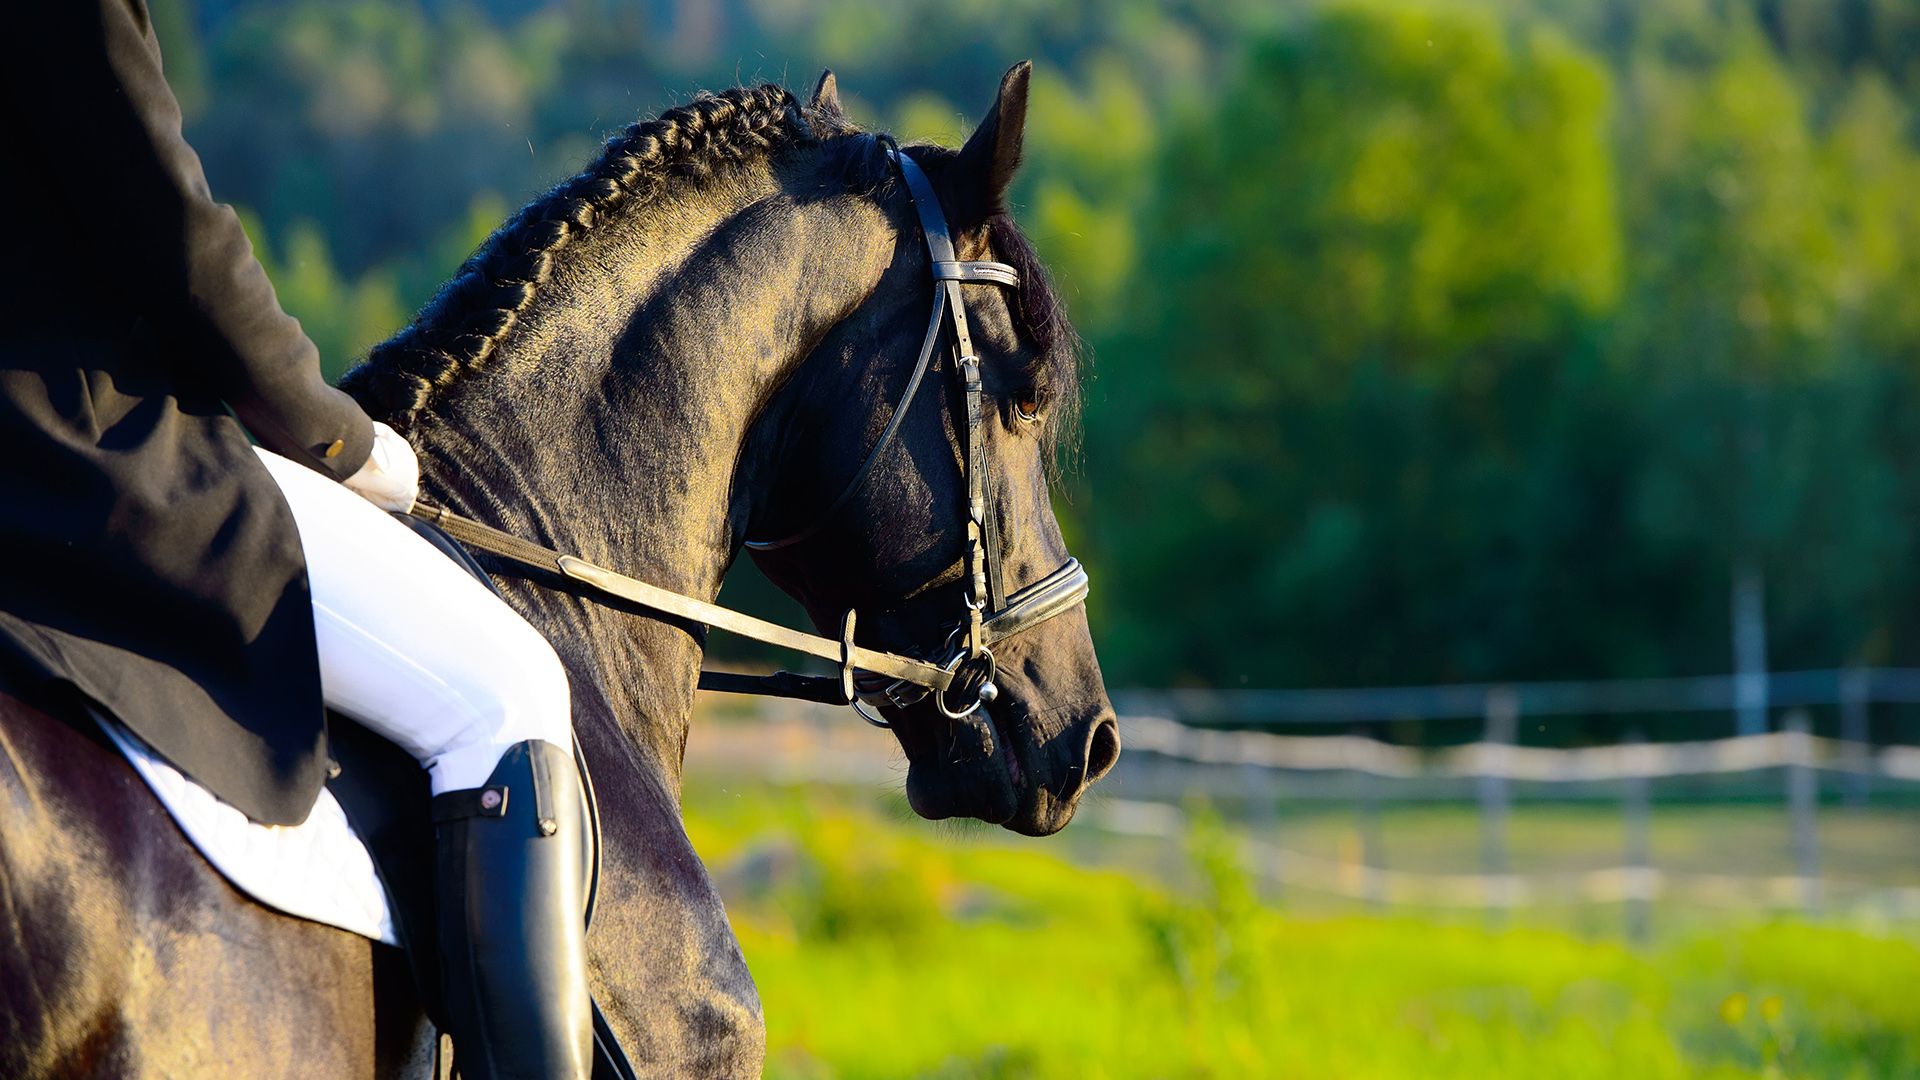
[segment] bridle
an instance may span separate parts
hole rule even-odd
[[[841,494],[807,527],[778,539],[744,542],[748,549],[763,552],[792,547],[813,538],[864,488],[882,454],[895,440],[936,353],[943,329],[951,328],[951,362],[964,402],[963,474],[966,486],[966,570],[969,582],[963,608],[942,648],[952,653],[942,664],[854,645],[855,612],[845,613],[838,641],[788,628],[638,580],[534,544],[422,501],[412,515],[437,525],[459,541],[495,557],[498,571],[527,577],[621,607],[670,616],[838,662],[837,678],[779,672],[764,677],[703,669],[701,689],[789,697],[853,706],[870,724],[890,726],[873,708],[906,708],[931,695],[940,713],[954,721],[968,717],[998,697],[993,645],[1076,608],[1089,593],[1088,577],[1076,558],[1010,595],[1005,590],[997,522],[987,510],[984,389],[961,291],[962,285],[1019,286],[1018,270],[1002,262],[957,259],[946,220],[930,181],[912,157],[889,144],[888,152],[906,182],[928,251],[933,281],[932,311],[913,371],[883,431]]]
[[[945,691],[897,678],[874,690],[859,688],[851,704],[872,724],[888,726],[864,706],[889,705],[903,709],[933,692],[938,710],[950,719],[962,719],[998,696],[992,644],[1072,608],[1088,594],[1088,578],[1075,558],[1011,597],[1007,595],[996,519],[988,513],[984,443],[985,409],[980,359],[974,347],[962,291],[967,284],[1017,288],[1021,280],[1016,267],[992,260],[958,260],[948,225],[931,182],[912,157],[889,144],[888,152],[906,183],[911,205],[915,208],[928,255],[933,283],[932,310],[913,370],[885,428],[846,487],[809,526],[774,540],[746,540],[746,548],[762,553],[796,545],[814,537],[864,488],[877,462],[896,437],[933,360],[943,327],[951,328],[951,361],[964,401],[963,475],[966,485],[966,557],[969,590],[962,600],[964,610],[946,644],[954,652],[942,668],[975,689],[972,699],[955,706]]]

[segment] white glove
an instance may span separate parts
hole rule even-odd
[[[357,472],[343,481],[346,486],[383,509],[404,513],[412,508],[418,496],[419,484],[419,465],[414,450],[403,437],[383,422],[374,421],[375,437],[370,457]]]

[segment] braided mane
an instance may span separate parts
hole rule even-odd
[[[806,112],[790,92],[774,83],[703,95],[652,120],[636,123],[610,139],[598,161],[524,208],[486,240],[424,308],[409,327],[371,351],[367,361],[347,374],[340,384],[372,414],[404,432],[438,394],[490,360],[552,273],[555,258],[572,239],[617,211],[653,198],[671,177],[705,177],[760,154],[838,132],[837,118]]]
[[[840,112],[806,109],[786,88],[770,83],[699,95],[689,103],[633,125],[609,139],[599,159],[524,208],[486,239],[402,332],[376,347],[339,384],[371,414],[405,434],[436,396],[486,364],[536,300],[566,245],[612,215],[648,202],[674,178],[703,178],[781,149],[859,132]],[[1004,209],[996,209],[986,223],[994,250],[1020,270],[1014,313],[1036,347],[1032,379],[1049,400],[1046,439],[1058,449],[1076,446],[1081,377],[1081,345],[1038,254]],[[874,141],[847,161],[849,179],[859,187],[880,190],[894,183],[895,171]],[[908,149],[924,161],[953,157],[951,149],[916,145]]]

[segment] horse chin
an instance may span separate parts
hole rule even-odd
[[[991,824],[1007,824],[1024,809],[1032,794],[1024,790],[1024,775],[1030,775],[1010,753],[1013,746],[998,723],[984,709],[965,721],[940,722],[945,734],[935,739],[902,740],[908,751],[909,769],[905,787],[910,806],[918,815],[931,820],[968,816]]]
[[[1016,814],[1001,823],[1004,828],[1024,835],[1037,837],[1048,836],[1061,831],[1071,822],[1077,807],[1077,799],[1066,801],[1054,799],[1044,789],[1036,788],[1030,790]]]
[[[1005,824],[1017,814],[1021,800],[1003,767],[994,762],[987,763],[988,767],[973,765],[960,766],[942,762],[922,762],[910,760],[906,788],[909,805],[920,817],[933,820],[961,817],[970,817],[992,824]]]

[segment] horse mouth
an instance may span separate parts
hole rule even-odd
[[[1073,815],[1071,806],[1061,815],[1046,815],[1041,812],[1041,804],[1049,798],[1038,778],[1039,771],[1023,767],[1022,753],[1033,750],[1030,740],[1021,738],[1014,728],[1020,726],[997,714],[993,714],[990,719],[997,735],[995,753],[1007,775],[1014,800],[1014,812],[998,823],[1008,830],[1031,836],[1047,836],[1064,827]],[[1026,777],[1035,777],[1035,782],[1025,782]]]
[[[1033,717],[1004,715],[995,710],[983,709],[972,719],[955,723],[949,737],[938,741],[938,753],[910,753],[906,791],[910,805],[919,816],[933,820],[968,816],[1028,836],[1047,836],[1059,831],[1071,821],[1085,785],[1079,775],[1067,777],[1057,793],[1039,764],[1046,751],[1033,740]]]
[[[999,824],[1010,830],[1030,836],[1048,836],[1065,828],[1073,818],[1082,795],[1112,769],[1121,753],[1118,725],[1110,706],[1103,704],[1090,717],[1085,709],[1069,707],[1037,715],[1025,715],[1012,725],[996,717],[995,728],[1006,735],[1000,742],[1017,797],[1015,812]],[[1030,782],[1020,783],[1021,776],[1030,777]]]

